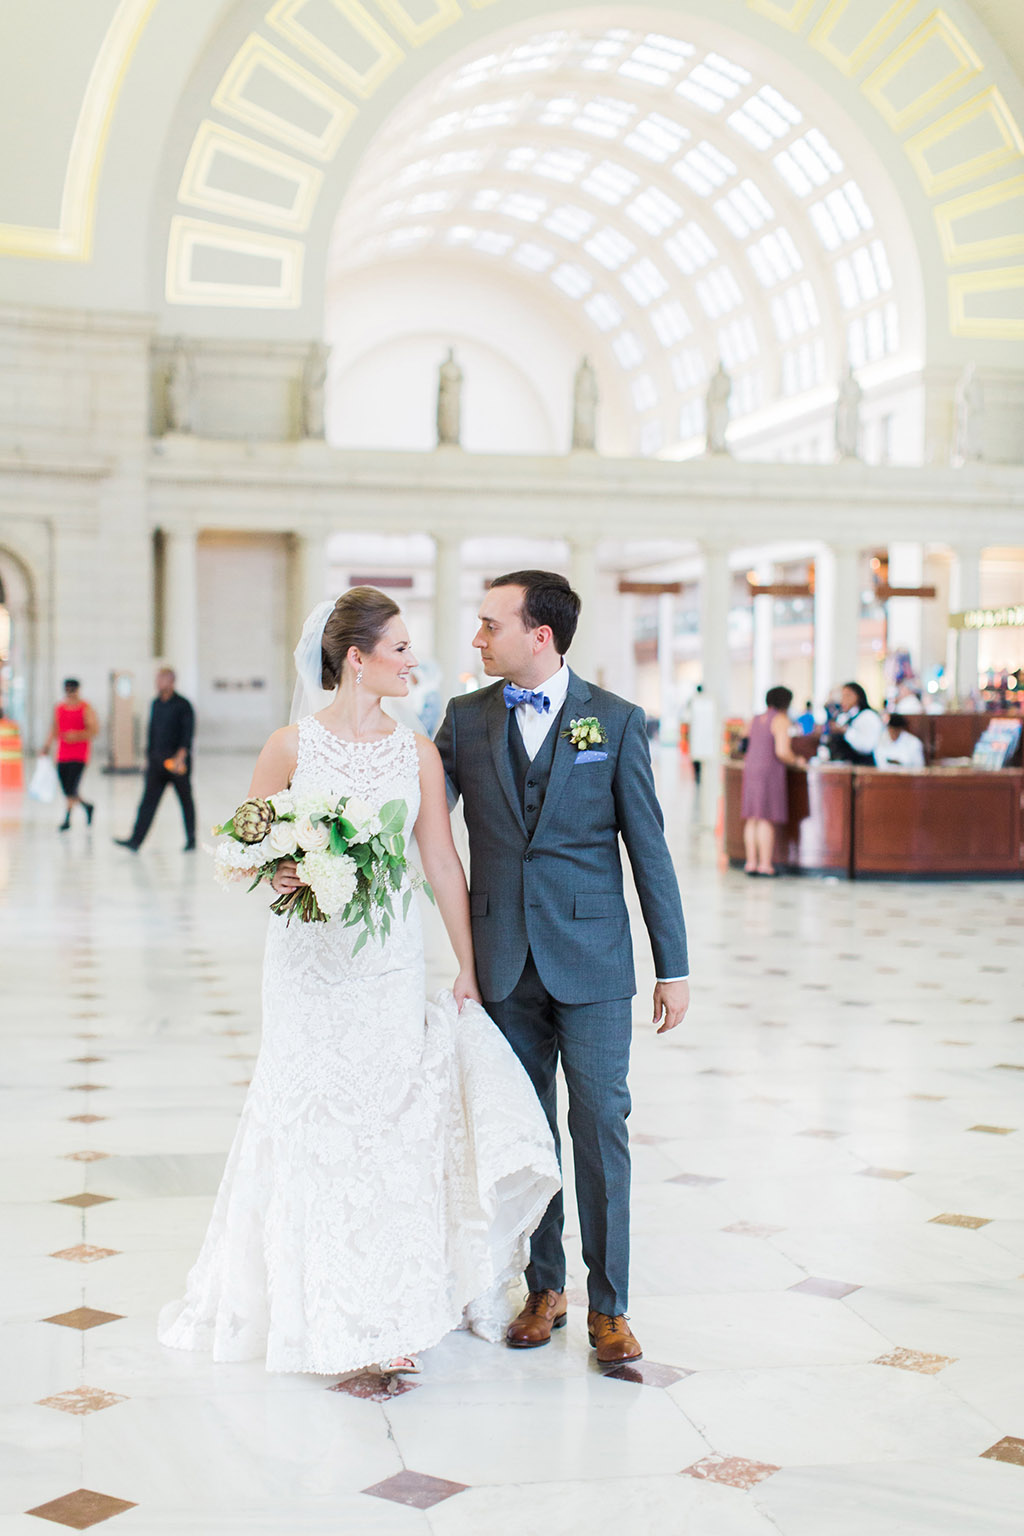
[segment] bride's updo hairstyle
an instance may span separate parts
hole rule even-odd
[[[325,690],[333,689],[340,684],[348,650],[354,646],[367,655],[374,650],[391,620],[400,613],[399,606],[388,595],[373,587],[359,586],[351,589],[338,598],[324,628],[322,643],[322,685]]]

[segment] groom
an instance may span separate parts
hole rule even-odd
[[[680,898],[656,797],[642,709],[579,678],[563,661],[576,629],[581,600],[562,576],[545,571],[519,571],[494,580],[479,612],[480,628],[473,642],[495,686],[451,700],[436,740],[453,793],[463,798],[471,855],[471,912],[477,971],[485,1006],[529,1073],[558,1146],[555,1073],[560,1058],[566,1081],[583,1252],[588,1271],[588,1332],[601,1366],[639,1360],[643,1352],[627,1321],[630,1163],[626,1122],[631,1107],[627,1084],[635,979],[618,838],[628,854],[655,960],[654,1020],[662,1033],[681,1022],[689,1003],[687,948]],[[510,1347],[544,1346],[566,1319],[562,1192],[556,1194],[532,1238],[527,1303],[506,1334]],[[572,721],[595,719],[602,739],[577,747],[569,737]]]

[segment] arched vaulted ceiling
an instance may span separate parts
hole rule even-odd
[[[680,35],[593,25],[554,27],[475,50],[405,103],[374,141],[339,213],[331,255],[331,286],[343,294],[345,274],[391,262],[397,281],[413,281],[422,257],[456,253],[524,274],[585,316],[594,342],[627,377],[636,452],[654,453],[703,431],[703,392],[719,358],[732,375],[734,417],[833,382],[847,359],[856,367],[900,354],[920,361],[922,337],[901,335],[901,309],[918,319],[912,267],[906,261],[895,279],[890,254],[906,237],[902,219],[887,228],[841,151],[806,108],[742,62]]]
[[[886,250],[897,290],[913,248],[924,273],[927,360],[953,363],[973,354],[1014,367],[1017,355],[1003,348],[1024,336],[1024,149],[1019,0],[693,0],[567,9],[555,17],[545,0],[81,0],[70,15],[65,0],[33,0],[0,16],[0,127],[19,150],[0,166],[0,297],[8,300],[158,310],[167,329],[309,338],[322,324],[328,246],[334,217],[376,133],[423,84],[451,74],[453,60],[503,51],[508,27],[575,29],[593,38],[600,27],[691,42],[697,51],[676,74],[673,90],[713,53],[751,76],[719,73],[741,89],[715,114],[684,93],[677,102],[691,137],[660,167],[649,155],[650,185],[687,211],[701,195],[672,169],[706,142],[736,165],[735,174],[704,202],[706,231],[731,271],[755,326],[772,311],[742,237],[725,224],[713,204],[750,181],[788,215],[798,190],[752,174],[759,163],[777,180],[776,150],[759,149],[726,126],[741,96],[773,106],[766,86],[802,113],[802,122],[789,124],[792,144],[816,127],[845,165],[822,191],[841,190],[847,166],[885,242],[896,202],[906,210],[907,245]],[[614,96],[637,111],[606,144],[628,168],[644,156],[626,141],[663,85],[618,71]],[[818,307],[834,252],[816,250],[812,224],[785,219]],[[525,152],[509,175],[542,186],[539,131],[512,146],[503,124],[494,126],[501,146]],[[544,129],[567,150],[601,135],[552,110]],[[854,123],[881,174],[867,174],[829,118]],[[520,219],[500,205],[472,210],[478,229],[509,233]],[[692,333],[706,345],[718,323],[690,302]],[[487,79],[465,81],[466,100],[495,101]],[[654,314],[615,275],[612,292],[646,316]],[[559,249],[555,265],[589,269],[593,251],[568,261]],[[582,207],[584,171],[565,188]],[[659,238],[638,226],[650,259]]]

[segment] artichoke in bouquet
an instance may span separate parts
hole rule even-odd
[[[260,842],[267,834],[276,818],[273,809],[267,801],[256,797],[251,797],[242,802],[232,818],[234,834],[245,844],[254,844]]]

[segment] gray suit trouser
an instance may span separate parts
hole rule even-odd
[[[559,1149],[555,1072],[560,1058],[568,1090],[568,1123],[572,1141],[583,1256],[588,1269],[588,1303],[593,1310],[616,1316],[628,1310],[630,1162],[626,1121],[631,1107],[627,1083],[632,1023],[631,998],[574,1005],[553,1000],[540,979],[531,953],[521,977],[510,995],[501,1001],[485,1000],[485,1007],[528,1072]],[[564,1288],[566,1268],[562,1239],[564,1216],[562,1191],[554,1196],[531,1240],[531,1258],[525,1274],[530,1291]]]

